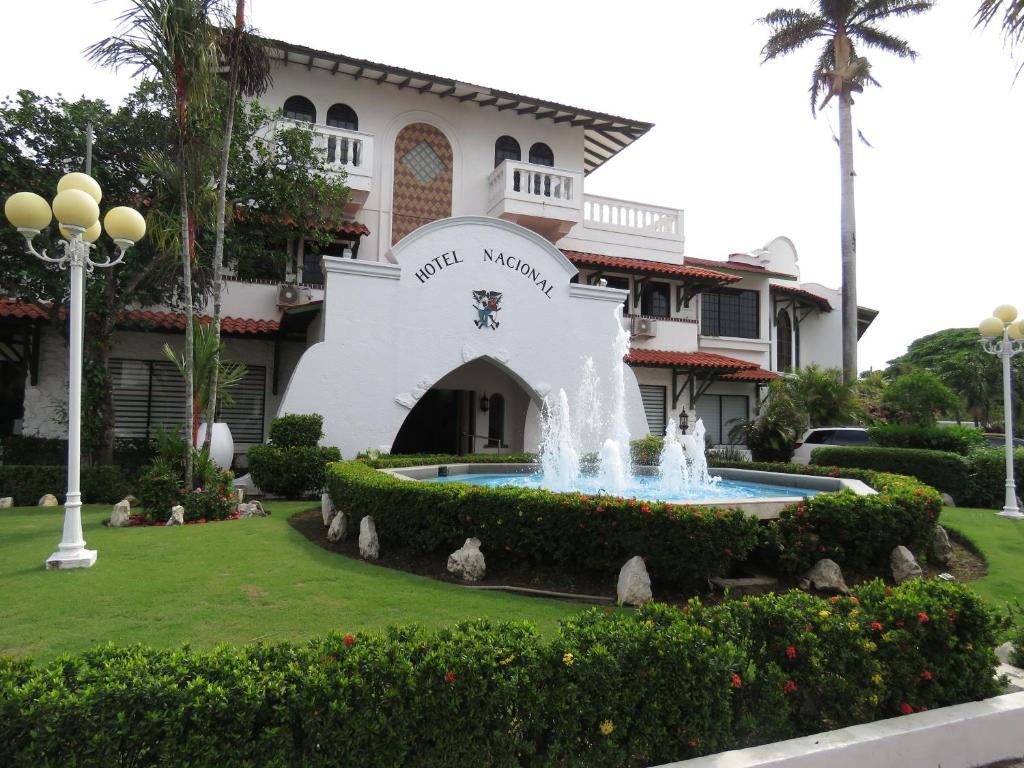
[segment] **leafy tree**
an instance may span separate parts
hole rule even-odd
[[[873,370],[862,373],[854,387],[854,392],[858,402],[858,408],[862,411],[865,422],[872,423],[884,418],[885,414],[882,398],[884,390],[890,383],[885,371]]]
[[[867,84],[876,84],[867,59],[858,55],[853,43],[891,53],[901,58],[915,58],[916,54],[907,41],[881,28],[879,24],[891,19],[916,15],[931,9],[935,0],[816,0],[814,12],[795,9],[776,9],[758,21],[770,28],[771,34],[761,52],[765,61],[782,57],[810,43],[824,41],[814,67],[810,92],[812,114],[835,96],[838,100],[840,132],[842,294],[843,367],[845,380],[850,384],[857,379],[857,332],[856,243],[854,189],[852,107],[854,93],[860,93]],[[819,106],[816,99],[823,95],[824,99]]]
[[[786,391],[791,401],[804,414],[806,427],[833,426],[840,426],[859,421],[863,413],[856,397],[854,385],[843,381],[843,372],[835,368],[823,369],[813,363],[785,375],[778,386]]]
[[[934,375],[924,370],[916,370],[895,378],[883,392],[883,403],[888,410],[905,422],[921,426],[933,426],[938,415],[955,412],[958,406],[958,400],[955,394]]]

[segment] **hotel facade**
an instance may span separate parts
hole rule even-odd
[[[605,410],[611,403],[578,399],[586,358],[606,383],[624,366],[624,397],[631,436],[663,433],[670,418],[687,430],[701,417],[711,444],[732,444],[731,427],[751,415],[764,386],[783,371],[811,363],[841,366],[840,292],[801,281],[796,246],[784,236],[758,249],[712,260],[686,256],[683,210],[587,194],[587,178],[653,127],[645,123],[272,40],[275,83],[260,101],[284,115],[275,125],[307,124],[330,169],[345,172],[351,195],[332,246],[317,250],[295,241],[287,271],[271,281],[226,280],[223,329],[230,359],[246,364],[248,373],[218,417],[230,426],[240,469],[248,446],[265,441],[271,418],[282,412],[316,412],[325,415],[325,444],[338,445],[347,458],[370,447],[388,452],[508,452],[536,449],[543,401],[564,389],[577,409]],[[111,366],[117,437],[145,438],[183,421],[183,384],[160,350],[165,341],[180,348],[185,316],[168,307],[138,307],[126,313],[115,336]],[[42,308],[7,299],[0,301],[3,395],[0,432],[66,437],[58,417],[67,392],[66,346]],[[615,343],[621,327],[630,337],[625,362],[615,359]],[[861,333],[876,313],[860,309]]]

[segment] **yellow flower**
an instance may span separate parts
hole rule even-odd
[[[511,655],[501,660],[500,659],[499,664],[503,666],[507,665],[515,659],[514,655]]]
[[[861,612],[859,608],[855,608],[850,611],[850,617],[854,617],[858,616]]]
[[[850,631],[855,632],[859,630],[859,625],[855,622],[848,622],[847,626]]]
[[[822,618],[827,618],[830,616],[830,612],[827,610],[821,610],[818,615]]]
[[[864,641],[862,644],[863,649],[868,652],[873,652],[877,650],[877,645],[872,641]]]
[[[879,686],[882,685],[883,679],[881,675],[877,673],[870,678],[874,684]]]
[[[653,620],[649,619],[644,622],[644,624],[649,628],[654,628],[655,624]]]
[[[571,666],[574,662],[574,657],[572,653],[567,652],[563,656],[563,663],[567,666]]]
[[[872,695],[870,698],[870,703],[874,706],[878,706],[879,702],[879,697],[876,695]]]
[[[600,724],[599,729],[602,735],[607,736],[611,734],[614,729],[614,723],[610,720],[605,720]]]

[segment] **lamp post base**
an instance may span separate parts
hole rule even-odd
[[[81,549],[77,551],[67,552],[63,552],[59,550],[51,555],[46,561],[45,566],[47,570],[63,570],[75,568],[88,568],[95,564],[97,557],[97,550]]]
[[[1004,507],[1001,512],[996,513],[1000,516],[1011,519],[1024,519],[1024,514],[1019,509],[1015,508]]]

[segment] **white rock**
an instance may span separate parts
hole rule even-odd
[[[2,497],[0,500],[0,508],[10,508],[14,506],[14,502],[13,497]]]
[[[59,505],[57,498],[52,494],[46,494],[40,498],[37,506],[44,507],[54,507]]]
[[[363,517],[360,523],[359,542],[360,557],[369,560],[375,560],[379,558],[379,540],[373,518],[368,515]]]
[[[617,600],[619,605],[640,605],[652,600],[651,582],[643,559],[639,556],[634,556],[623,565],[618,576],[617,589]]]
[[[952,546],[947,531],[939,524],[935,529],[929,549],[929,561],[939,564],[946,565],[950,562],[952,555]]]
[[[816,589],[822,591],[836,592],[845,594],[849,591],[844,579],[840,566],[831,559],[825,558],[816,562],[804,576],[800,583],[801,588],[808,589],[812,586]]]
[[[245,495],[245,488],[240,486],[234,489],[236,493],[236,503],[241,505],[244,501]]]
[[[321,498],[321,511],[324,525],[327,526],[331,525],[335,510],[333,502],[327,492],[323,492]]]
[[[483,579],[486,573],[486,566],[484,556],[480,549],[481,543],[478,538],[466,538],[464,545],[449,556],[447,563],[447,570],[467,581],[479,581]]]
[[[898,585],[913,578],[920,578],[923,572],[911,551],[904,546],[900,545],[893,550],[890,557],[890,563],[894,580]]]
[[[950,494],[943,492],[941,496],[944,506],[955,507],[956,503],[954,499]]]
[[[345,539],[347,534],[347,520],[344,513],[338,512],[333,516],[327,534],[328,541],[333,543]]]
[[[266,517],[270,515],[264,509],[260,501],[254,499],[254,501],[239,504],[239,510],[241,518]]]
[[[130,523],[129,517],[131,510],[130,504],[127,500],[123,500],[114,505],[109,523],[109,527],[127,527]]]
[[[166,526],[180,525],[184,525],[184,509],[181,505],[177,505],[172,508],[170,517],[165,524]]]

